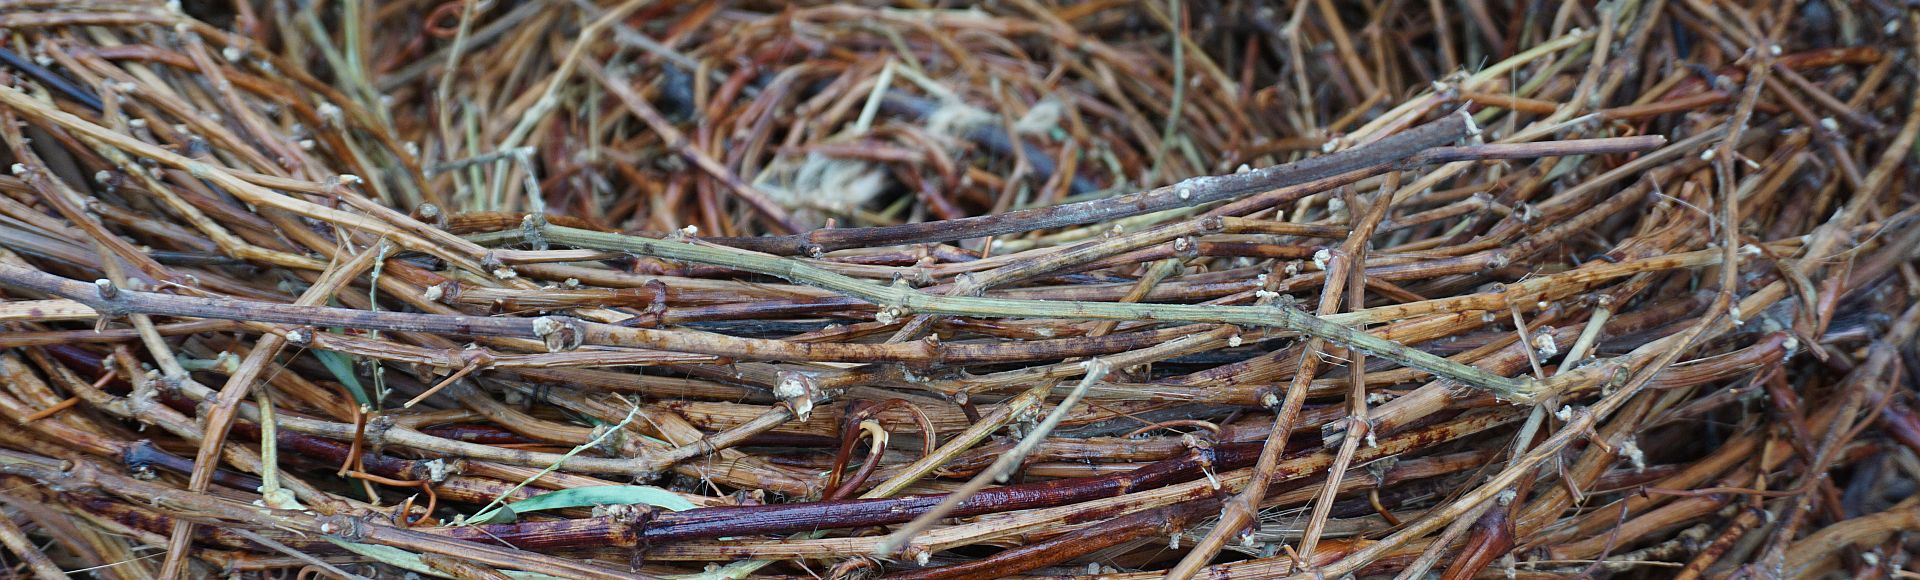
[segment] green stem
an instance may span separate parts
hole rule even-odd
[[[1160,146],[1155,156],[1155,160],[1151,175],[1154,180],[1164,179],[1163,171],[1168,150],[1172,145],[1179,123],[1185,98],[1184,33],[1182,26],[1182,15],[1184,11],[1178,0],[1170,0],[1170,18],[1172,23],[1170,30],[1172,40],[1173,80],[1170,110],[1163,129]]]

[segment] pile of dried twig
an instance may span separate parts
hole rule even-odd
[[[1919,14],[1892,2],[1637,0],[1599,2],[1011,2],[973,9],[623,1],[139,2],[0,0],[0,281],[0,487],[6,562],[40,577],[323,576],[562,577],[1125,577],[1904,576],[1920,520],[1915,328],[1920,325],[1915,137],[1920,130]]]

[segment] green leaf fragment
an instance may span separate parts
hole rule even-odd
[[[667,490],[650,486],[592,486],[559,490],[539,495],[480,513],[466,519],[471,524],[507,523],[514,521],[519,513],[556,509],[587,507],[603,505],[624,505],[643,504],[675,511],[681,511],[698,507],[687,499]]]

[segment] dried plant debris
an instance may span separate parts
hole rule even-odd
[[[1920,133],[1920,13],[1902,2],[1629,0],[1601,2],[1000,2],[977,6],[591,0],[193,1],[0,0],[0,239],[0,416],[0,541],[13,571],[40,577],[840,578],[1907,577],[1918,529],[1920,235],[1915,136]]]

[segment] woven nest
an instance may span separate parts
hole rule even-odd
[[[200,2],[0,1],[0,295],[0,491],[6,564],[37,577],[560,577],[1103,578],[1904,577],[1920,520],[1915,335],[1920,319],[1915,139],[1920,130],[1919,14],[1895,2],[1118,2],[1013,1],[978,7],[597,1]]]

